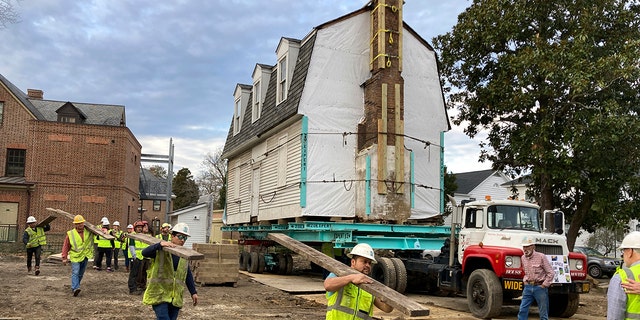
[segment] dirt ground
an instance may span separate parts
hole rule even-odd
[[[0,298],[0,319],[143,319],[153,319],[154,315],[151,308],[142,304],[142,295],[129,295],[127,285],[127,274],[122,265],[120,270],[112,273],[88,269],[81,284],[82,291],[78,297],[73,297],[70,288],[70,278],[71,268],[58,263],[48,263],[43,259],[40,275],[27,274],[25,257],[14,255],[0,255],[0,280],[2,291]],[[198,287],[199,302],[197,306],[191,306],[191,299],[185,295],[185,305],[180,314],[179,319],[206,319],[210,318],[230,320],[243,319],[325,319],[326,305],[322,294],[301,296],[293,295],[259,283],[241,273],[236,287],[228,285]],[[578,313],[592,317],[606,317],[606,296],[602,291],[595,291],[587,295],[583,295]],[[432,314],[427,319],[473,319],[470,314],[456,310],[438,307],[438,301],[427,304]],[[384,317],[392,320],[402,315],[395,313]],[[466,303],[461,298],[459,303]],[[505,319],[513,318],[508,315]]]

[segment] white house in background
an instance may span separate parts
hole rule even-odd
[[[487,196],[491,196],[492,199],[506,199],[511,195],[508,188],[503,185],[511,180],[510,178],[500,171],[492,170],[482,170],[480,171],[465,172],[455,174],[456,179],[456,183],[458,187],[454,195],[455,200],[459,205],[462,201],[483,200]]]
[[[503,184],[501,185],[508,190],[510,196],[515,200],[522,200],[531,202],[535,202],[535,199],[527,194],[529,187],[532,183],[532,181],[529,175],[527,175],[517,178]]]
[[[193,243],[208,243],[211,232],[211,223],[213,208],[213,197],[209,195],[200,197],[197,204],[175,211],[169,215],[170,222],[172,226],[178,223],[186,223],[189,227],[190,236],[183,246],[188,248],[192,248]]]

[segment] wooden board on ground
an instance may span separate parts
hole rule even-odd
[[[308,260],[339,276],[343,276],[351,274],[358,273],[358,271],[320,252],[315,249],[284,234],[280,233],[269,233],[268,238],[294,251],[303,256]],[[371,278],[374,283],[368,284],[362,284],[358,286],[375,296],[381,298],[388,304],[409,317],[429,316],[429,310],[422,305],[400,293]]]
[[[107,240],[113,240],[116,238],[111,235],[104,233],[104,232],[87,221],[86,222],[85,220],[84,225],[88,230],[94,234],[102,237]],[[45,209],[48,210],[57,214],[60,216],[65,217],[73,221],[75,215],[72,214],[59,209],[47,208]]]
[[[163,250],[171,253],[188,260],[201,260],[205,258],[203,254],[191,249],[181,246],[174,247],[163,247]],[[152,245],[161,242],[161,239],[156,238],[152,236],[145,234],[137,234],[133,233],[126,236],[135,240],[141,241],[147,244]]]
[[[43,227],[48,224],[49,224],[58,217],[54,215],[52,215],[48,216],[48,217],[37,224],[36,227]]]

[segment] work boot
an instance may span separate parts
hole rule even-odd
[[[32,268],[30,267],[28,267],[28,274],[31,274]]]
[[[36,266],[35,269],[35,274],[37,277],[40,273],[40,271],[39,266]]]
[[[107,267],[106,271],[109,272],[113,272],[113,269],[111,267]]]
[[[73,293],[73,296],[76,297],[78,296],[81,290],[82,289],[75,289]]]

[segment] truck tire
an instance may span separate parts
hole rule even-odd
[[[285,253],[286,265],[286,270],[285,274],[287,275],[291,275],[293,273],[294,265],[293,259],[291,255],[292,254],[287,253],[286,255]]]
[[[372,268],[372,278],[373,278],[388,287],[395,290],[396,288],[396,271],[393,263],[390,258],[383,257],[377,258],[377,263]]]
[[[259,265],[259,256],[258,252],[251,252],[249,255],[248,263],[247,267],[247,271],[251,273],[258,273]]]
[[[588,266],[588,274],[592,277],[597,279],[603,277],[603,272],[599,265],[595,264],[593,264]]]
[[[396,283],[395,290],[400,293],[404,293],[406,291],[407,283],[407,273],[406,268],[404,264],[401,259],[397,258],[391,258],[391,260],[394,266],[396,273]]]
[[[287,262],[285,254],[280,253],[278,254],[277,255],[277,259],[278,263],[277,274],[284,275],[286,274],[287,268]]]
[[[471,273],[467,285],[467,299],[470,310],[475,317],[482,318],[493,318],[500,315],[503,299],[503,291],[499,280],[492,270],[484,269],[477,269]]]
[[[249,253],[244,251],[240,253],[239,260],[239,269],[242,271],[246,271],[247,269],[249,258]]]
[[[555,317],[568,318],[572,316],[577,312],[579,305],[579,294],[575,293],[569,293],[567,294],[555,294],[549,295],[549,317]]]
[[[261,274],[264,273],[266,265],[265,257],[264,253],[259,253],[258,258],[258,269],[257,273]]]

